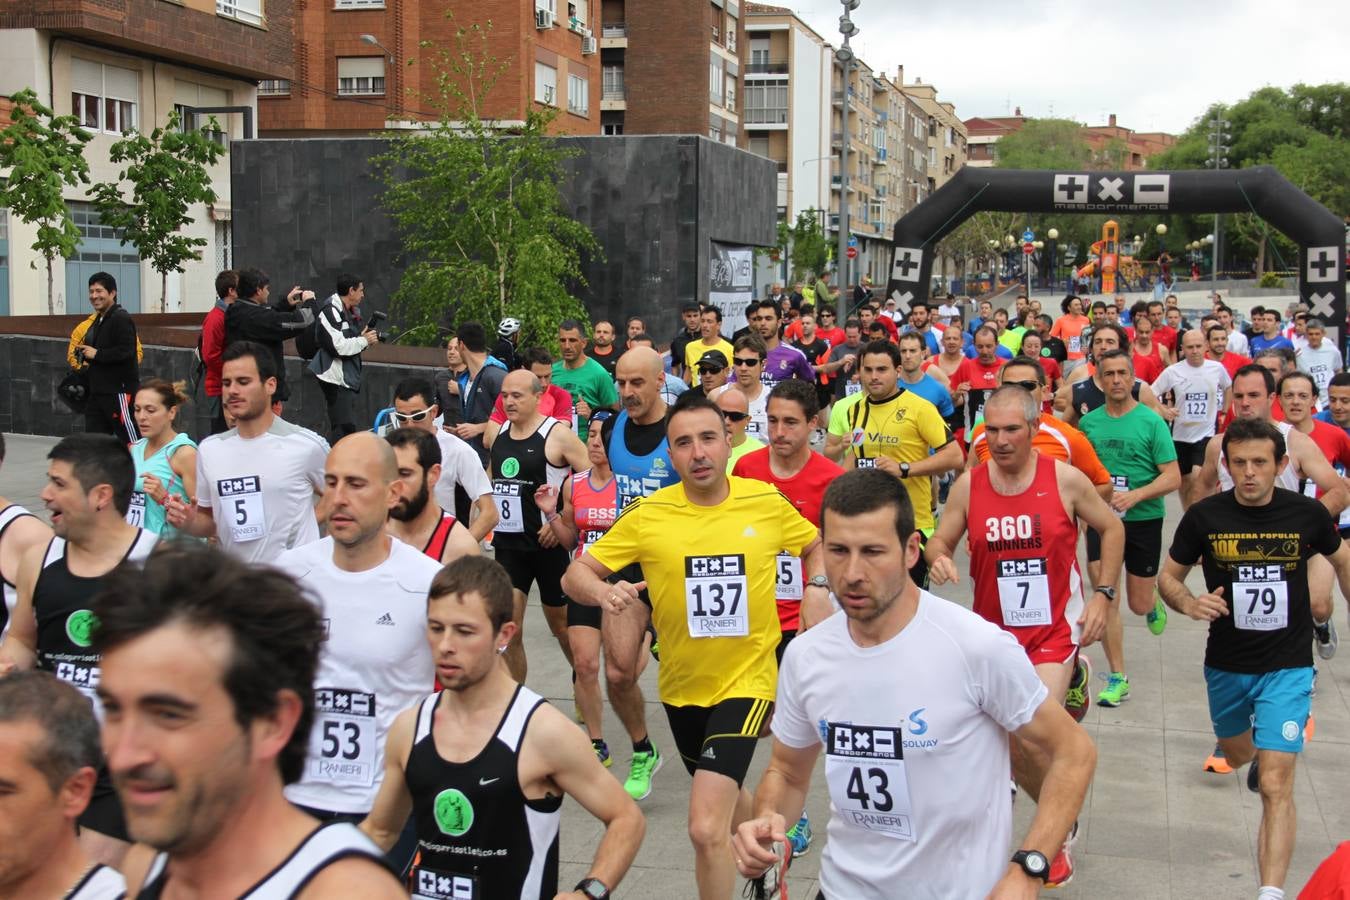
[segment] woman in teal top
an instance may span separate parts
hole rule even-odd
[[[159,534],[165,539],[178,538],[179,532],[166,521],[164,503],[171,493],[189,503],[195,503],[197,447],[187,435],[176,431],[173,425],[179,405],[187,400],[182,383],[172,384],[162,379],[152,379],[141,384],[135,396],[134,413],[142,439],[131,445],[130,450],[136,469],[135,487],[127,517],[127,522]]]

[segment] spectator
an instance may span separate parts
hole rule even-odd
[[[629,316],[626,322],[626,338],[627,344],[625,350],[632,347],[634,338],[647,332],[646,326],[644,320],[640,317],[635,315]]]
[[[283,343],[313,324],[313,315],[308,308],[296,308],[300,304],[314,299],[314,292],[295,286],[285,295],[284,304],[269,307],[270,277],[258,269],[241,269],[238,274],[238,297],[240,302],[231,303],[225,313],[225,346],[240,341],[254,341],[264,346],[272,355],[276,371],[276,389],[273,395],[274,413],[289,397],[284,360]]]
[[[488,465],[489,455],[482,438],[508,370],[504,364],[494,357],[488,357],[486,331],[480,323],[469,322],[460,326],[457,333],[459,354],[466,367],[460,386],[462,420],[455,428],[456,434],[474,449],[484,466]]]
[[[442,424],[452,426],[457,425],[461,422],[462,410],[460,396],[460,379],[465,376],[467,369],[459,353],[458,338],[452,334],[447,341],[446,348],[447,368],[435,372],[435,389],[437,402],[442,415]]]
[[[491,356],[495,358],[509,371],[513,371],[523,365],[517,354],[521,324],[517,318],[507,317],[500,321],[497,332],[498,339],[491,350]]]
[[[117,303],[117,286],[113,275],[98,271],[88,281],[89,298],[96,314],[94,322],[89,326],[77,351],[77,357],[89,366],[89,396],[86,408],[85,432],[115,435],[127,445],[138,441],[139,435],[130,407],[139,381],[136,326],[129,313]]]
[[[366,348],[378,342],[378,335],[373,329],[361,327],[358,307],[365,296],[363,281],[349,273],[338,277],[334,293],[319,307],[317,321],[318,350],[308,367],[317,377],[325,399],[330,426],[330,443],[335,444],[343,437],[358,430],[356,422],[355,397],[361,388],[362,365],[361,355]]]
[[[696,302],[687,302],[681,307],[682,327],[670,343],[670,355],[673,373],[681,377],[685,376],[686,360],[685,352],[689,343],[699,339],[701,335],[700,320],[702,306]]]
[[[611,381],[615,378],[615,373],[617,362],[622,351],[615,343],[615,333],[613,324],[607,320],[602,319],[594,323],[591,345],[587,350],[587,354],[599,364],[606,372]]]
[[[222,392],[221,378],[222,358],[225,347],[225,319],[228,308],[238,297],[238,272],[226,270],[216,275],[215,286],[217,301],[207,314],[202,324],[200,353],[204,371],[204,390],[207,398],[211,422],[210,433],[217,434],[227,430],[221,396]]]
[[[818,306],[822,304],[836,302],[840,299],[840,292],[831,288],[830,283],[830,272],[822,271],[818,276],[814,286],[814,304]],[[870,299],[870,291],[867,298]]]

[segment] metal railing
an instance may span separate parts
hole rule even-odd
[[[788,74],[788,63],[786,60],[776,61],[772,61],[751,62],[745,65],[745,74]]]

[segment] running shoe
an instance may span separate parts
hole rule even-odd
[[[779,863],[771,867],[758,877],[747,880],[742,896],[748,900],[774,900],[778,898],[787,900],[786,873],[793,857],[790,845],[774,844],[774,850],[779,856]]]
[[[605,768],[611,768],[613,761],[609,748],[603,739],[594,739],[592,742],[594,752],[601,763]]]
[[[1087,689],[1091,679],[1091,667],[1088,658],[1079,654],[1074,676],[1066,693],[1065,700],[1065,708],[1076,722],[1081,722],[1087,713],[1090,703]]]
[[[1260,788],[1258,762],[1259,764],[1259,753],[1250,763],[1247,775],[1246,782],[1248,790],[1254,793],[1259,793]]]
[[[804,812],[798,822],[787,831],[787,836],[791,845],[793,858],[798,857],[807,852],[812,840],[812,830],[807,816]]]
[[[1078,823],[1076,819],[1072,828],[1062,847],[1051,863],[1046,882],[1046,888],[1057,888],[1068,884],[1072,879],[1074,872],[1072,856],[1072,847],[1075,842],[1078,828]]]
[[[663,764],[664,759],[654,745],[651,752],[635,752],[632,757],[629,774],[624,784],[625,791],[635,800],[642,800],[651,794],[653,777]]]
[[[1223,775],[1230,774],[1234,771],[1227,761],[1224,753],[1220,745],[1216,743],[1215,748],[1205,762],[1203,767],[1203,771]]]
[[[1327,622],[1321,623],[1314,622],[1313,628],[1316,644],[1316,650],[1319,657],[1324,660],[1330,660],[1335,656],[1338,645],[1338,634],[1332,618],[1328,618]]]
[[[1167,610],[1165,605],[1160,597],[1155,597],[1155,607],[1145,615],[1147,625],[1150,631],[1154,635],[1160,635],[1164,632],[1168,618]]]
[[[1099,705],[1106,707],[1117,707],[1129,697],[1130,691],[1130,685],[1128,679],[1124,673],[1112,672],[1107,675],[1107,686],[1098,694],[1097,701]]]

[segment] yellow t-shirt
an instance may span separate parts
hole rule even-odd
[[[721,338],[715,346],[708,346],[700,339],[691,342],[686,346],[685,367],[686,381],[691,385],[698,383],[697,361],[704,353],[715,350],[721,351],[726,358],[728,367],[732,367],[733,374],[734,368],[733,358],[734,352],[732,344]]]
[[[605,535],[587,549],[605,568],[615,571],[635,562],[641,565],[652,602],[652,623],[662,641],[657,691],[663,704],[711,707],[728,698],[775,699],[777,668],[775,651],[781,637],[776,598],[777,554],[784,550],[798,556],[816,539],[817,531],[776,487],[756,480],[731,476],[729,497],[713,508],[691,504],[679,482],[631,503]]]
[[[895,396],[879,403],[867,398],[854,404],[848,411],[848,420],[851,436],[851,447],[858,467],[866,467],[867,461],[883,455],[898,462],[916,463],[953,440],[953,435],[944,419],[932,403],[912,392],[903,390]],[[922,530],[934,528],[930,477],[924,476],[902,479],[914,508],[916,527]]]

